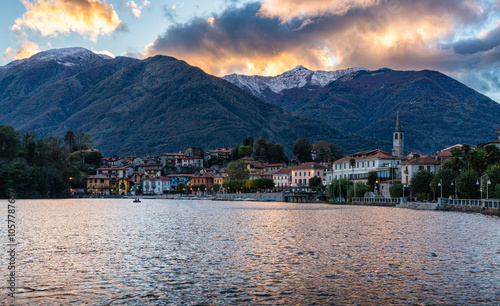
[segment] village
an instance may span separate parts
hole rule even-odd
[[[468,145],[458,144],[443,148],[432,155],[423,155],[411,152],[405,155],[404,135],[398,114],[393,137],[393,152],[374,149],[347,155],[337,160],[287,163],[266,163],[247,156],[232,161],[231,148],[221,148],[205,151],[201,148],[190,147],[180,153],[162,153],[156,156],[116,156],[103,158],[100,167],[96,169],[96,175],[87,175],[86,188],[71,188],[73,194],[84,194],[94,196],[156,196],[174,193],[198,195],[210,195],[249,192],[323,192],[335,185],[335,191],[329,190],[330,198],[339,201],[347,201],[355,197],[364,197],[368,190],[372,196],[385,198],[410,196],[410,185],[416,173],[424,171],[437,174],[446,162],[451,160]],[[229,181],[234,180],[227,172],[230,163],[238,163],[243,166],[246,173],[238,179],[255,180],[268,180],[267,186],[243,182],[235,188]],[[457,198],[457,177],[449,178],[448,187],[442,180],[438,183],[442,198],[444,189],[450,197]],[[496,129],[496,140],[485,143],[484,146],[493,145],[500,149],[500,129]],[[481,196],[492,187],[489,179],[485,181],[486,187],[483,191],[483,174],[480,187]],[[218,160],[217,165],[206,167],[212,160]],[[401,190],[391,192],[391,187],[397,185]],[[318,152],[313,150],[311,154],[314,161]],[[434,194],[429,200],[436,199],[435,189]],[[89,148],[88,152],[98,151]],[[369,184],[369,188],[361,188]]]

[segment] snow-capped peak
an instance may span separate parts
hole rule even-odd
[[[357,71],[366,70],[365,68],[351,68],[333,71],[312,71],[300,65],[279,75],[271,77],[259,76],[258,75],[252,76],[233,74],[225,76],[222,78],[248,91],[257,96],[260,96],[267,89],[269,89],[275,93],[279,93],[286,89],[299,88],[309,85],[323,87],[335,80],[345,75],[351,74]]]
[[[108,56],[103,54],[97,54],[87,49],[80,47],[69,48],[53,49],[45,51],[40,52],[26,59],[18,60],[12,62],[5,66],[5,68],[9,68],[23,64],[24,65],[31,66],[36,63],[41,62],[46,62],[54,60],[59,64],[66,66],[77,66],[82,65],[96,59],[112,59]]]

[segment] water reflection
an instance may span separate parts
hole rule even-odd
[[[19,236],[18,294],[15,302],[34,305],[75,303],[104,304],[239,304],[243,303],[266,304],[499,304],[500,298],[496,285],[500,279],[500,219],[474,214],[417,211],[389,208],[276,203],[146,200],[136,205],[130,200],[38,200],[18,202]]]

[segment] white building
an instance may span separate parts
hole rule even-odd
[[[164,194],[164,191],[168,191],[171,190],[171,182],[170,178],[166,177],[158,176],[160,177],[152,177],[145,179],[142,180],[143,194],[146,195],[160,195]]]
[[[291,177],[292,169],[290,168],[281,168],[281,169],[273,174],[273,180],[275,184],[275,187],[279,188],[283,188],[290,187],[292,184],[292,175]]]
[[[335,179],[348,178],[360,181],[366,181],[370,172],[375,172],[379,178],[395,179],[401,176],[401,165],[403,157],[396,157],[387,152],[378,149],[376,150],[364,151],[355,153],[338,160],[333,163],[332,170],[328,171],[327,182],[328,183]],[[355,160],[355,166],[351,167],[350,162],[351,158]]]
[[[442,163],[438,156],[423,156],[410,159],[402,163],[402,184],[410,184],[411,180],[415,173],[421,170],[427,170],[433,173],[438,172],[440,168]]]

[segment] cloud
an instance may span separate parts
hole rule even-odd
[[[18,18],[10,29],[14,31],[23,31],[27,29],[37,32],[42,36],[47,37],[56,37],[60,35],[67,35],[73,32],[78,33],[92,41],[96,41],[98,36],[111,34],[113,32],[124,28],[124,23],[119,18],[112,5],[104,1],[94,0],[39,0],[35,1],[21,0],[27,11],[19,18]]]
[[[459,54],[472,54],[478,52],[488,51],[500,45],[500,23],[498,23],[495,28],[488,32],[483,34],[478,37],[461,40],[455,43],[453,46],[454,51]]]
[[[150,1],[146,0],[143,1],[142,5],[139,5],[135,2],[131,0],[125,4],[126,7],[130,9],[132,13],[136,18],[140,18],[141,13],[143,8],[150,5]]]
[[[263,0],[263,2],[247,3],[239,7],[231,6],[221,13],[202,18],[195,18],[186,23],[171,26],[144,50],[146,56],[161,54],[177,57],[212,74],[221,75],[232,73],[275,75],[301,64],[311,69],[338,69],[352,67],[408,69],[434,69],[465,80],[465,71],[471,71],[480,79],[472,86],[496,89],[497,72],[491,72],[490,68],[499,66],[500,25],[478,36],[475,31],[500,18],[497,0],[399,0],[340,0],[334,1],[312,0]]]
[[[40,50],[38,44],[28,41],[24,41],[18,46],[17,50],[15,50],[10,47],[8,47],[3,57],[4,60],[9,61],[27,58],[39,52],[40,52]]]

